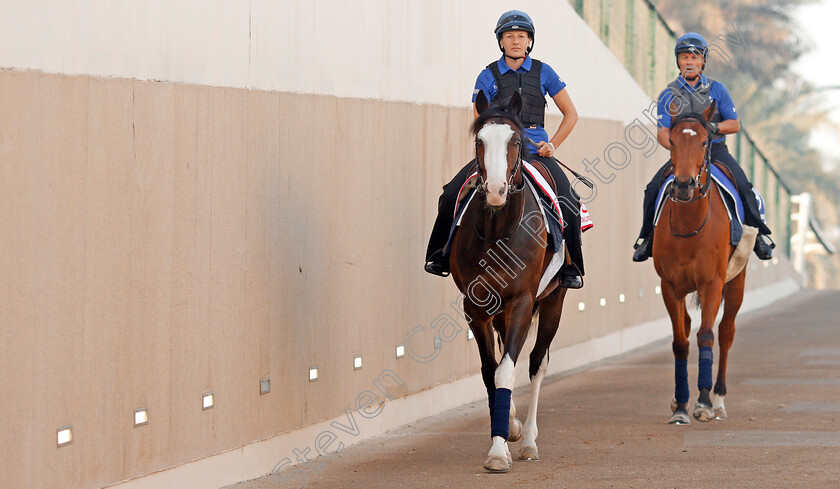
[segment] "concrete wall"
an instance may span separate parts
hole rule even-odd
[[[0,440],[0,487],[102,487],[210,457],[341,415],[366,389],[386,398],[374,383],[388,369],[404,383],[382,376],[384,391],[401,398],[478,372],[477,350],[463,332],[427,364],[393,353],[415,326],[424,326],[412,343],[420,355],[435,351],[427,326],[458,296],[453,283],[424,274],[420,266],[441,185],[471,156],[469,98],[475,74],[498,54],[490,32],[505,3],[381,2],[377,4],[314,2],[32,2],[0,2],[0,232]],[[538,21],[537,54],[563,75],[584,119],[560,151],[561,158],[583,172],[582,160],[599,158],[604,179],[588,204],[597,226],[586,234],[587,287],[570,293],[554,351],[602,338],[664,315],[651,264],[631,264],[629,257],[640,220],[641,188],[666,155],[633,149],[622,171],[609,167],[603,150],[625,139],[625,123],[640,117],[650,101],[566,2],[537,2],[527,7],[536,19],[557,19],[554,31]],[[292,450],[280,446],[228,480],[264,475]],[[786,261],[749,271],[752,289],[781,280],[791,273]],[[73,426],[73,444],[56,448],[56,429]],[[133,427],[134,409],[149,408],[149,425]],[[216,407],[202,411],[201,394],[213,391]],[[271,377],[271,393],[259,395],[259,379]],[[363,369],[353,370],[353,355],[363,355]],[[320,380],[308,382],[308,369],[319,368]]]

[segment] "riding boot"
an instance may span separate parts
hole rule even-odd
[[[460,170],[453,180],[444,186],[438,204],[438,213],[428,242],[424,270],[429,273],[445,277],[450,274],[449,257],[444,253],[449,237],[454,217],[454,213],[459,191],[465,182],[475,162],[475,159]]]
[[[571,183],[562,168],[554,158],[531,154],[530,158],[540,161],[549,172],[554,180],[557,194],[557,202],[561,210],[565,224],[563,235],[564,241],[568,249],[571,263],[563,265],[559,273],[561,287],[572,289],[580,289],[583,285],[584,265],[582,252],[580,204],[580,198],[572,188]]]
[[[656,197],[659,190],[659,184],[663,170],[660,170],[646,187],[644,192],[643,207],[643,222],[639,237],[634,245],[633,262],[643,262],[652,256],[652,239],[654,227],[653,225],[656,201]]]
[[[578,289],[583,287],[583,282],[582,277],[585,273],[582,249],[582,242],[580,226],[580,213],[569,212],[568,221],[564,234],[564,240],[569,253],[570,263],[564,264],[560,271],[560,286],[569,289]]]

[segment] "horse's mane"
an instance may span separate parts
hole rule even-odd
[[[696,122],[702,125],[708,134],[710,133],[710,129],[708,123],[705,118],[703,114],[694,112],[684,113],[677,116],[672,120],[671,127],[672,128],[683,122]]]
[[[483,111],[473,123],[470,129],[471,134],[475,136],[488,120],[495,117],[500,117],[510,120],[517,128],[520,132],[525,128],[517,116],[504,107],[493,105]]]

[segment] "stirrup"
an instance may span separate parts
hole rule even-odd
[[[444,257],[441,249],[432,254],[424,266],[424,270],[428,273],[443,277],[448,277],[450,274],[449,262],[448,257]]]
[[[754,247],[754,251],[757,257],[761,260],[770,260],[773,256],[773,251],[772,251],[775,247],[775,243],[766,235],[757,235]],[[766,240],[762,238],[766,238],[767,242]]]
[[[635,251],[632,258],[634,262],[643,262],[647,260],[651,255],[652,239],[647,237],[645,238],[638,238],[642,241],[637,240],[636,244],[634,246]]]
[[[560,275],[559,286],[568,289],[580,289],[584,285],[582,277],[573,265],[567,269],[561,269]]]

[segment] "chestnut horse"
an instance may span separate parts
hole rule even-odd
[[[506,442],[525,437],[517,457],[522,460],[537,460],[537,404],[541,382],[547,370],[549,346],[558,328],[566,289],[559,287],[557,277],[537,296],[542,274],[554,254],[547,247],[547,224],[534,195],[527,188],[523,175],[522,126],[518,119],[522,104],[521,96],[515,92],[505,107],[489,105],[484,93],[480,91],[475,102],[479,115],[471,127],[475,140],[479,179],[476,196],[463,213],[459,230],[454,237],[450,260],[453,280],[464,295],[464,312],[479,349],[482,376],[487,390],[491,417],[491,446],[484,467],[490,472],[507,472],[513,462]],[[531,398],[524,427],[515,416],[516,411],[510,395],[514,385],[514,367],[523,348],[534,314],[539,313],[536,343],[530,355]],[[501,363],[496,356],[496,334],[501,352]]]
[[[661,280],[662,296],[672,323],[675,366],[675,398],[672,402],[671,424],[690,424],[687,407],[689,396],[687,363],[691,325],[685,302],[687,293],[696,292],[700,303],[702,320],[697,336],[699,351],[698,398],[693,414],[700,421],[725,418],[726,371],[729,350],[734,338],[735,326],[734,321],[743,299],[746,267],[730,281],[726,282],[727,263],[734,250],[730,243],[730,228],[727,213],[719,190],[711,182],[709,154],[710,136],[708,122],[715,109],[715,102],[702,114],[685,114],[675,118],[670,128],[671,160],[675,177],[655,229],[653,244],[654,267]],[[714,335],[713,327],[722,299],[724,304],[724,313],[718,328],[720,357],[713,400],[711,396]]]

